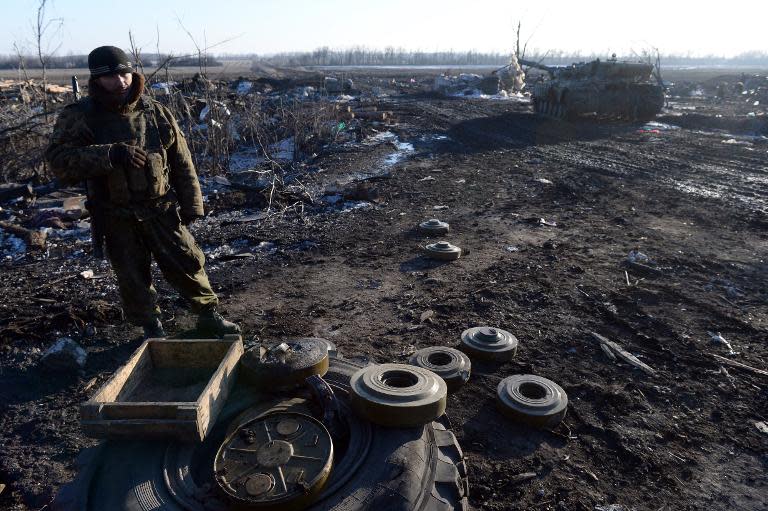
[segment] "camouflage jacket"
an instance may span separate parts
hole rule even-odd
[[[99,107],[99,103],[91,98],[86,98],[64,108],[57,120],[50,144],[46,151],[46,157],[53,171],[64,184],[73,184],[86,181],[90,190],[95,190],[89,200],[97,201],[107,208],[120,208],[124,210],[152,210],[154,205],[166,204],[175,196],[179,203],[182,215],[192,217],[204,215],[201,190],[190,152],[183,134],[172,114],[166,107],[144,95],[137,94],[137,98],[117,113]],[[148,152],[148,162],[143,169],[115,167],[110,163],[109,153],[111,144],[122,142],[142,147]]]

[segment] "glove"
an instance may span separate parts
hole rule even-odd
[[[202,216],[194,214],[190,215],[183,212],[180,212],[179,214],[181,221],[183,225],[188,226],[195,222],[197,220],[201,218],[202,218]]]
[[[121,166],[127,168],[143,168],[147,161],[147,153],[141,148],[137,146],[124,143],[115,143],[117,144],[112,144],[109,150],[109,160],[113,167]]]

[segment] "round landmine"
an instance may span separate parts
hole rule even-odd
[[[508,361],[515,357],[518,344],[517,338],[507,331],[491,327],[474,327],[466,330],[462,333],[461,338],[462,349],[470,355],[485,360],[504,361]]]
[[[324,376],[329,366],[329,342],[318,338],[302,338],[279,343],[264,344],[247,350],[241,359],[240,373],[246,382],[255,385],[277,390],[283,390],[303,385],[306,378],[313,375]]]
[[[437,346],[420,349],[413,354],[409,360],[409,364],[429,370],[441,377],[446,383],[449,392],[457,390],[469,380],[471,369],[471,363],[469,357],[462,352],[456,349],[448,347]]]
[[[387,427],[412,427],[424,425],[443,415],[446,405],[447,387],[445,381],[434,373],[424,368],[401,364],[382,364],[362,368],[352,376],[350,382],[352,407],[358,415],[376,424]]]
[[[462,252],[460,248],[446,241],[440,241],[436,243],[426,245],[425,250],[427,256],[433,259],[442,260],[455,260],[459,258]]]
[[[449,232],[450,227],[448,223],[433,218],[419,224],[419,231],[424,234],[433,235],[444,234]]]
[[[497,387],[497,404],[501,412],[512,419],[539,428],[551,428],[560,423],[565,416],[568,402],[567,394],[559,385],[548,379],[533,375],[513,375],[502,380]]]
[[[338,357],[338,351],[336,345],[331,341],[324,338],[314,337],[309,337],[305,338],[300,338],[288,342],[301,342],[305,340],[309,340],[313,342],[318,342],[324,344],[327,348],[328,354],[330,358]]]
[[[233,502],[237,508],[265,510],[297,510],[304,509],[315,501],[330,475],[334,452],[331,436],[322,423],[310,416],[298,413],[279,412],[265,415],[247,422],[235,429],[221,444],[214,461],[215,479],[219,487]]]

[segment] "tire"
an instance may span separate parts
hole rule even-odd
[[[347,420],[350,424],[349,448],[360,455],[343,457],[337,462],[320,500],[308,509],[314,511],[443,511],[468,509],[468,490],[467,473],[462,451],[449,427],[446,415],[422,427],[393,429],[375,426],[350,415]],[[61,489],[52,506],[54,510],[177,511],[187,510],[202,511],[224,509],[206,486],[194,481],[195,467],[205,466],[211,451],[215,452],[231,421],[255,403],[246,398],[254,392],[242,392],[231,396],[217,426],[205,441],[198,445],[185,445],[164,441],[146,442],[142,441],[104,442],[75,480]],[[347,407],[350,376],[363,366],[346,360],[332,359],[325,379],[333,388],[343,407]]]

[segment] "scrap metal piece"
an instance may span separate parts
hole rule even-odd
[[[565,416],[568,402],[567,394],[559,385],[548,379],[534,375],[513,375],[502,380],[497,387],[497,405],[500,411],[511,419],[539,428],[551,428],[560,423]]]
[[[327,372],[329,365],[329,352],[327,343],[315,338],[303,338],[275,344],[264,344],[247,350],[241,360],[241,373],[245,381],[254,385],[267,387],[271,389],[282,390],[293,388],[302,385],[307,378],[312,375],[318,375],[322,376]]]
[[[438,346],[424,348],[417,351],[413,354],[409,360],[409,364],[419,367],[430,370],[442,378],[446,383],[448,391],[455,391],[467,382],[470,376],[471,370],[471,362],[468,356],[459,350],[449,347]]]
[[[446,408],[447,386],[444,380],[434,373],[426,369],[402,364],[382,364],[362,368],[351,377],[350,384],[351,389],[350,396],[353,410],[360,416],[376,424],[387,427],[407,427],[420,426],[430,422],[444,414]]]
[[[426,245],[425,252],[427,256],[433,259],[450,261],[458,259],[462,254],[462,249],[446,241],[440,241],[436,243]]]
[[[507,331],[492,327],[483,326],[470,328],[464,331],[461,336],[462,349],[470,355],[484,360],[505,361],[511,360],[516,354],[518,344],[518,340],[514,335]]]
[[[420,232],[426,234],[431,235],[444,234],[449,232],[450,226],[447,222],[444,222],[434,218],[423,222],[421,222],[418,227]]]
[[[313,417],[299,413],[279,412],[259,417],[242,425],[226,438],[220,447],[214,461],[215,479],[219,487],[234,504],[250,509],[267,510],[301,510],[314,502],[322,490],[330,474],[334,453],[332,439],[326,428]]]
[[[338,401],[334,392],[330,385],[319,375],[312,375],[306,379],[306,384],[309,388],[313,396],[318,402],[322,410],[322,422],[331,433],[334,438],[344,437],[348,433],[346,423],[340,418],[340,407]]]

